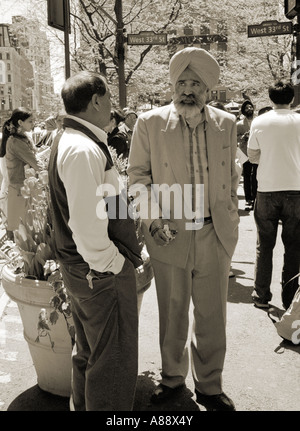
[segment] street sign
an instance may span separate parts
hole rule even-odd
[[[166,45],[167,43],[167,34],[163,33],[157,33],[149,31],[142,31],[137,34],[128,34],[127,37],[127,44],[130,45]]]
[[[293,31],[293,26],[292,22],[279,22],[276,20],[272,20],[274,21],[265,21],[258,25],[249,25],[248,28],[248,37],[256,37],[269,36],[287,34],[291,34]]]
[[[213,35],[188,35],[170,38],[169,43],[170,45],[179,44],[181,45],[198,44],[214,43],[219,42],[227,42],[227,37],[225,36],[217,35],[211,34]]]

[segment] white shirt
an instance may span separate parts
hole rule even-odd
[[[108,226],[108,220],[106,212],[104,211],[105,203],[101,194],[101,184],[107,190],[109,196],[119,193],[124,186],[120,177],[115,167],[105,172],[106,157],[99,147],[83,133],[67,127],[59,142],[57,163],[59,175],[64,185],[66,192],[70,217],[69,226],[73,233],[73,239],[79,253],[88,264],[90,268],[100,272],[110,271],[116,274],[120,272],[124,263],[124,257],[109,238],[107,230]],[[67,118],[71,118],[89,128],[102,142],[107,143],[106,135],[104,131],[88,122],[74,116],[68,115]]]
[[[251,163],[258,163],[257,175],[258,187],[258,191],[262,192],[275,191],[300,190],[300,114],[294,112],[289,109],[275,109],[255,118],[252,122],[248,144],[248,155]]]

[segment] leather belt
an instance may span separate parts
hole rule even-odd
[[[206,225],[212,223],[212,218],[211,216],[209,217],[204,217],[204,219],[193,219],[193,223],[197,224],[201,224],[203,221],[203,225]]]

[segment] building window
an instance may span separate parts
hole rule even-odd
[[[193,27],[188,25],[189,26],[185,26],[183,30],[184,30],[184,35],[193,35]]]
[[[12,75],[8,74],[8,82],[11,82],[11,76]]]
[[[222,102],[226,102],[226,90],[220,90],[219,93],[219,100]]]
[[[217,48],[218,52],[226,52],[227,50],[227,43],[225,42],[218,42]]]
[[[9,60],[10,60],[10,53],[7,53],[6,55],[6,59]]]
[[[201,24],[200,27],[200,35],[206,35],[210,34],[210,29],[208,25],[206,24]]]
[[[6,82],[5,78],[6,74],[6,66],[3,60],[0,60],[0,84],[5,84]]]
[[[217,34],[227,35],[228,33],[227,27],[227,23],[224,21],[219,21],[217,24]]]

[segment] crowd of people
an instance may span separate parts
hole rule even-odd
[[[281,81],[269,87],[270,106],[266,106],[255,115],[255,106],[249,99],[243,102],[239,121],[219,102],[207,102],[208,93],[219,81],[220,65],[208,51],[190,46],[177,52],[170,60],[169,72],[173,90],[173,100],[170,104],[138,115],[130,109],[113,109],[109,87],[105,78],[97,73],[82,71],[66,80],[61,93],[65,112],[45,121],[45,131],[32,141],[30,134],[33,124],[32,114],[22,108],[16,109],[3,127],[0,157],[2,174],[7,168],[7,231],[11,238],[25,207],[19,192],[24,178],[24,165],[28,164],[38,171],[43,167],[42,154],[48,150],[47,165],[51,198],[56,255],[71,302],[76,335],[76,341],[72,357],[72,391],[70,401],[70,410],[133,410],[138,366],[138,319],[135,270],[142,262],[140,245],[137,239],[135,222],[128,216],[124,218],[124,205],[128,215],[130,203],[123,188],[129,187],[142,221],[142,231],[154,272],[159,312],[159,339],[162,365],[161,380],[150,399],[154,403],[164,403],[184,388],[190,361],[197,403],[211,410],[235,411],[234,402],[223,391],[222,376],[226,347],[226,304],[231,261],[238,239],[239,214],[237,190],[242,174],[247,212],[253,210],[257,231],[257,242],[253,302],[258,307],[267,308],[271,299],[272,251],[275,245],[278,225],[282,223],[282,238],[285,250],[282,278],[282,300],[284,308],[288,308],[297,289],[300,260],[300,115],[290,108],[295,95],[292,84]],[[128,185],[121,181],[113,163],[109,147],[127,161]],[[188,344],[189,310],[191,301],[195,310],[190,349]],[[171,191],[166,202],[163,190]]]

